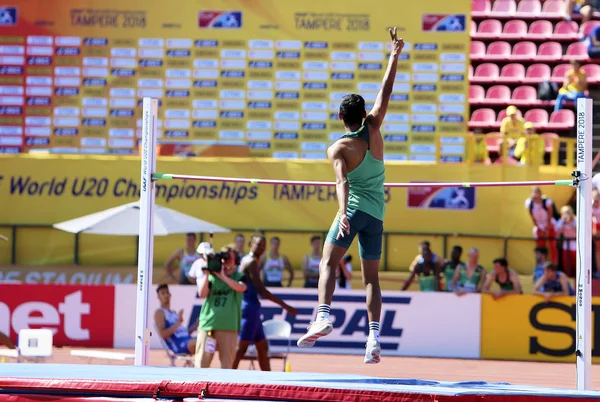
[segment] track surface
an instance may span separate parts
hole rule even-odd
[[[445,359],[383,357],[381,364],[365,366],[362,361],[362,356],[300,354],[290,354],[291,370],[295,372],[322,372],[340,374],[355,374],[379,377],[396,378],[415,378],[427,380],[456,381],[471,381],[478,380],[492,382],[506,382],[512,384],[530,385],[560,388],[575,389],[576,364],[496,361]],[[70,356],[70,348],[58,348],[49,362],[77,364],[85,363],[89,360]],[[163,350],[151,350],[150,365],[161,366],[169,366],[169,361]],[[593,390],[600,390],[600,372],[595,366],[592,373]],[[96,360],[92,363],[103,364],[133,364],[130,362],[108,362],[104,360]],[[272,369],[278,371],[283,369],[281,361],[272,360]],[[239,369],[248,369],[249,361],[242,361]],[[212,367],[219,368],[218,356],[215,356]],[[133,350],[125,350],[105,349],[112,351],[133,353]]]

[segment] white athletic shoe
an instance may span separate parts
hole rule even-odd
[[[297,342],[297,346],[301,348],[308,348],[312,347],[318,338],[328,335],[332,332],[333,327],[331,321],[327,319],[313,322],[308,328],[308,332],[300,338]]]
[[[379,339],[368,339],[366,345],[366,350],[364,362],[366,364],[376,364],[380,362],[381,349]]]

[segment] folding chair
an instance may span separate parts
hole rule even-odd
[[[285,370],[291,345],[291,333],[292,327],[287,321],[281,320],[268,320],[263,322],[263,330],[269,346],[269,350],[268,355],[269,359],[281,359],[283,362],[283,372]],[[287,340],[286,351],[277,353],[272,352],[271,343],[273,339],[283,339]],[[254,369],[254,361],[257,360],[256,351],[253,344],[248,349],[248,353],[244,356],[244,360],[250,360],[250,369]]]
[[[53,351],[53,332],[49,329],[23,329],[19,331],[18,338],[18,352],[19,356],[25,358],[26,360],[39,361],[52,357]]]
[[[194,367],[194,356],[188,353],[184,353],[178,354],[174,353],[168,346],[164,339],[160,335],[155,325],[155,330],[163,348],[165,351],[170,361],[170,365],[174,367],[177,366],[176,362],[179,361],[183,362],[183,367]]]

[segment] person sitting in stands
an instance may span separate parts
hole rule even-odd
[[[575,292],[570,283],[566,275],[558,270],[558,267],[554,264],[550,263],[546,263],[544,270],[544,273],[536,283],[535,288],[536,293],[545,296],[548,302],[553,296],[574,296]]]
[[[482,293],[487,293],[492,295],[494,299],[498,299],[510,294],[521,294],[522,290],[517,272],[508,268],[508,261],[504,258],[498,258],[493,261],[494,270],[487,275],[485,283],[482,290]],[[494,292],[490,289],[493,282],[497,283],[500,289],[499,291]]]
[[[194,354],[196,347],[196,339],[192,338],[191,334],[197,326],[197,320],[194,324],[187,328],[183,325],[183,309],[177,313],[170,308],[171,295],[167,284],[162,284],[157,287],[157,293],[160,304],[160,308],[155,311],[154,318],[155,324],[160,337],[163,339],[171,351],[176,354]]]

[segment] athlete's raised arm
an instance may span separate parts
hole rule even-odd
[[[375,128],[379,128],[381,125],[387,111],[389,100],[393,91],[393,87],[397,71],[397,66],[398,58],[404,46],[403,38],[397,39],[397,29],[395,26],[393,29],[389,29],[392,47],[388,63],[387,69],[383,78],[382,85],[372,109],[367,117],[368,124]]]

